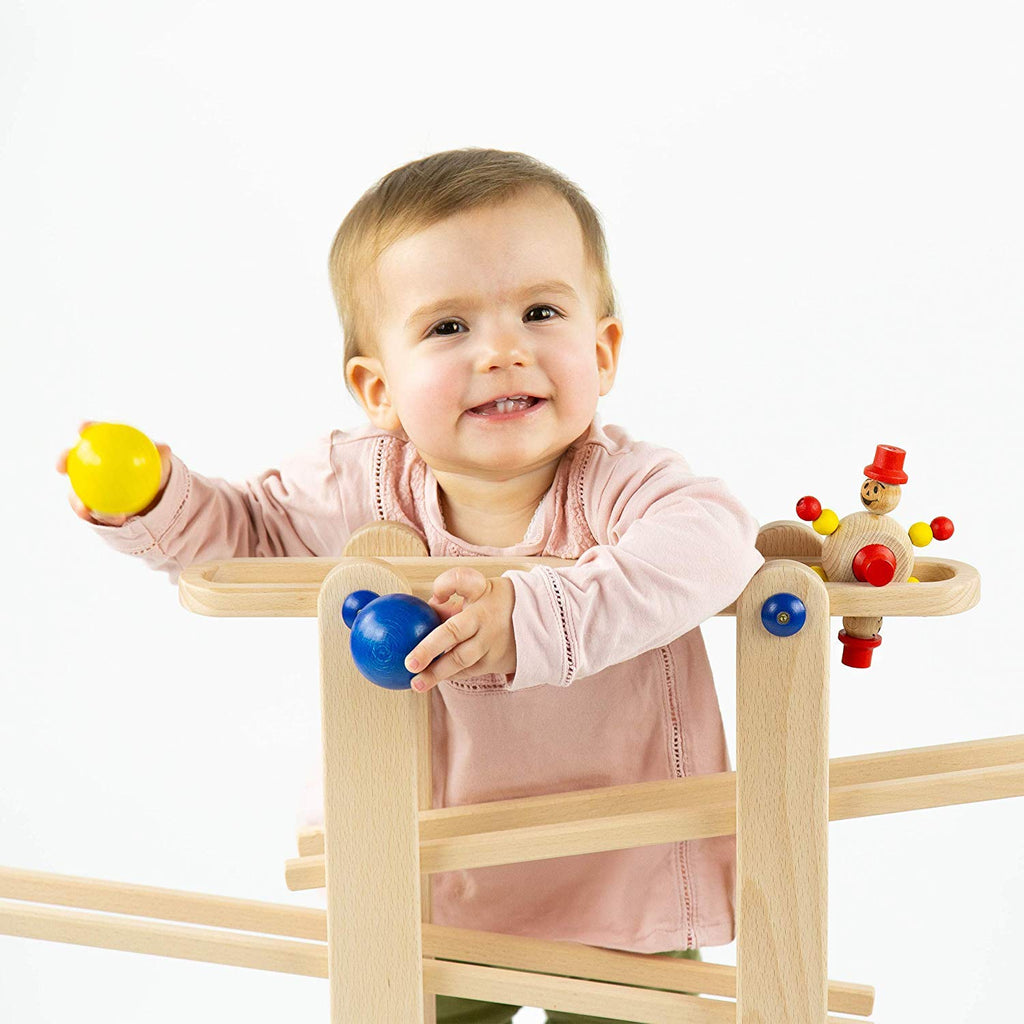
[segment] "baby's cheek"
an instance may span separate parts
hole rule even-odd
[[[464,410],[467,399],[466,394],[467,388],[459,383],[460,379],[455,372],[445,375],[433,375],[421,385],[417,399],[416,415],[421,429],[428,431],[433,427],[436,431],[442,425],[449,430],[453,422]]]

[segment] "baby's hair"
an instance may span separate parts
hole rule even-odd
[[[328,260],[329,277],[344,336],[344,366],[354,356],[374,356],[377,352],[374,336],[372,296],[377,285],[371,271],[379,255],[392,243],[457,213],[479,206],[498,205],[533,187],[545,187],[569,202],[581,226],[586,258],[596,284],[599,317],[617,316],[615,295],[608,268],[607,246],[599,214],[577,185],[544,163],[521,152],[471,147],[436,153],[408,163],[386,174],[367,190],[347,214],[334,237]]]

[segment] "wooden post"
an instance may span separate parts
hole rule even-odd
[[[355,667],[349,648],[350,632],[340,614],[347,594],[365,588],[379,594],[412,592],[407,580],[383,561],[369,558],[338,565],[325,579],[318,600],[321,664],[329,978],[332,1024],[424,1024],[419,837],[418,745],[423,697],[410,690],[393,691],[371,684]]]
[[[384,521],[371,523],[354,531],[346,543],[343,554],[348,557],[362,556],[429,558],[429,551],[421,535],[416,531],[402,523]],[[417,758],[418,805],[420,812],[433,807],[431,723],[433,703],[441,701],[435,689],[428,699],[417,701],[418,710],[417,719],[418,725]],[[422,923],[429,924],[432,920],[431,875],[420,874]],[[436,994],[432,991],[424,991],[423,1024],[436,1024]]]
[[[737,1024],[821,1024],[827,1014],[827,898],[828,748],[829,598],[823,582],[807,565],[783,558],[765,564],[737,601]],[[771,635],[761,621],[763,603],[779,592],[796,595],[807,609],[804,626],[790,637]]]

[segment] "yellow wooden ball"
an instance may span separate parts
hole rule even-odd
[[[830,535],[837,529],[839,521],[837,514],[832,510],[827,508],[822,510],[817,519],[813,521],[812,525],[814,530],[820,534],[825,535]]]
[[[128,425],[102,422],[90,424],[82,431],[79,443],[68,453],[67,472],[72,488],[88,509],[107,515],[129,515],[138,512],[151,503],[159,488],[161,477],[161,460],[157,448],[145,434]]]
[[[822,580],[827,582],[827,576],[822,566],[816,565],[812,565],[811,568]]]
[[[908,578],[907,582],[910,583],[918,583],[920,582],[918,578],[912,576]]]
[[[909,536],[913,545],[917,547],[923,547],[928,545],[933,538],[933,532],[929,524],[924,522],[917,522],[912,525],[908,531]]]

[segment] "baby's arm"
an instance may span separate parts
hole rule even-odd
[[[584,509],[598,545],[586,551],[571,568],[536,567],[529,571],[509,570],[502,575],[512,580],[515,591],[513,618],[517,667],[509,688],[515,690],[542,684],[567,685],[684,635],[734,601],[764,561],[755,546],[759,525],[719,479],[693,475],[683,457],[670,449],[636,442],[619,454],[597,448],[591,460],[597,460],[585,482]]]
[[[90,522],[90,529],[116,550],[141,558],[149,567],[166,572],[175,583],[181,570],[193,562],[241,557],[268,557],[329,555],[340,552],[351,529],[342,500],[342,488],[333,448],[344,432],[334,431],[305,451],[282,461],[279,465],[239,483],[205,477],[190,470],[179,456],[169,451],[170,473],[159,501],[143,514],[131,516],[119,527]],[[353,485],[350,494],[366,490]]]

